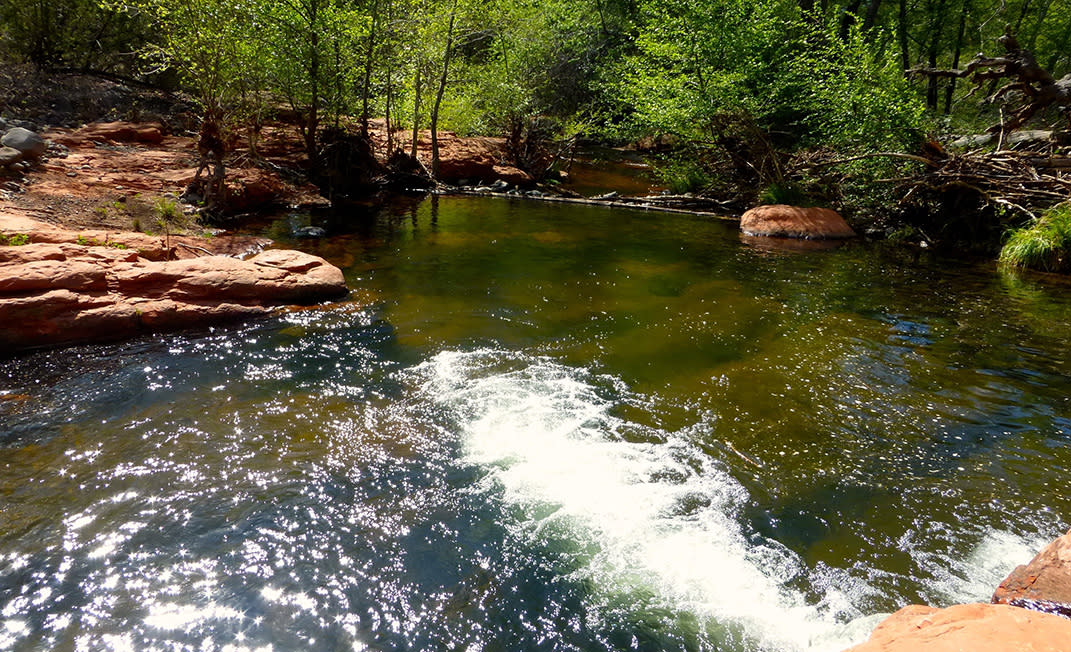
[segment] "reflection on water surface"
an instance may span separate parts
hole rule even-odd
[[[838,650],[866,636],[879,615],[907,603],[983,600],[1005,573],[1067,527],[1069,321],[1071,306],[1062,287],[962,263],[920,259],[860,243],[818,252],[770,250],[742,243],[731,225],[677,216],[475,199],[442,199],[350,226],[336,218],[329,239],[299,244],[344,265],[361,301],[222,329],[31,355],[2,363],[0,399],[0,649],[223,650],[293,649],[682,650]]]

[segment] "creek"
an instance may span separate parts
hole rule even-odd
[[[0,366],[0,650],[604,650],[835,651],[866,638],[881,616],[906,604],[984,601],[1007,572],[1068,528],[1071,503],[1066,484],[1071,462],[1071,295],[1060,281],[1016,276],[982,264],[860,242],[829,250],[788,250],[742,241],[734,224],[692,217],[495,199],[443,197],[322,222],[330,234],[322,240],[287,240],[292,223],[284,219],[264,228],[281,242],[323,256],[344,269],[354,294],[348,302],[233,326],[23,355]]]

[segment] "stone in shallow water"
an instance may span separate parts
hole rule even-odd
[[[756,207],[744,213],[741,219],[741,229],[746,235],[759,236],[816,239],[840,239],[856,237],[855,233],[837,212],[826,208],[807,208],[776,204]]]

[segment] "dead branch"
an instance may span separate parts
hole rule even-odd
[[[909,75],[940,78],[961,78],[970,77],[975,86],[967,96],[971,96],[988,81],[1005,79],[1009,82],[985,99],[983,103],[1009,102],[1009,96],[1018,95],[1017,105],[1010,107],[1009,118],[989,128],[987,132],[1004,134],[1018,129],[1041,111],[1050,107],[1064,107],[1071,111],[1071,74],[1057,81],[1049,71],[1040,66],[1031,51],[1021,48],[1015,36],[1007,31],[997,41],[1006,50],[1003,56],[987,57],[980,52],[963,70],[940,70],[932,68],[918,67],[908,71]]]

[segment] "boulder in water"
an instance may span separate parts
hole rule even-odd
[[[806,208],[780,204],[760,206],[749,210],[741,217],[741,229],[746,235],[757,236],[814,239],[842,239],[855,237],[857,235],[837,212],[827,208],[810,207]]]

